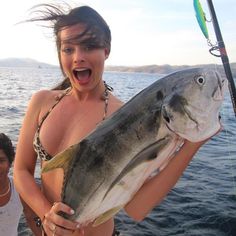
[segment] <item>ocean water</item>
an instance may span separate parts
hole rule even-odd
[[[214,137],[200,149],[176,185],[160,205],[154,208],[144,221],[138,223],[129,218],[124,212],[120,212],[115,219],[117,228],[121,231],[121,235],[128,236],[220,236],[236,236],[236,134],[236,121],[231,104],[229,95],[227,94],[221,111],[222,121],[224,129],[221,133]],[[60,81],[61,75],[58,69],[22,68],[0,68],[0,131],[8,134],[16,145],[20,127],[29,100],[33,93],[41,89],[47,89],[52,87]],[[122,101],[127,101],[138,92],[159,78],[161,76],[155,74],[106,72],[103,77],[114,89],[114,94],[121,98]],[[19,225],[19,236],[31,234],[25,223],[23,216]],[[36,176],[39,177],[39,168],[38,166]]]

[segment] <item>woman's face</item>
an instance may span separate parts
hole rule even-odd
[[[0,150],[0,180],[4,180],[8,175],[9,170],[10,168],[10,164],[8,159],[5,153],[1,148]]]
[[[104,68],[104,63],[109,54],[107,49],[103,48],[96,47],[96,41],[94,44],[91,40],[92,34],[85,34],[79,38],[78,36],[83,33],[85,29],[84,25],[78,24],[72,26],[67,27],[60,31],[60,35],[59,36],[61,41],[60,56],[62,66],[63,70],[67,77],[69,77],[72,87],[81,92],[87,92],[95,88],[101,81]]]

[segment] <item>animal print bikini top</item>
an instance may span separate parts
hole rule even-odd
[[[56,97],[56,101],[46,114],[43,116],[37,128],[34,138],[33,145],[34,149],[37,154],[37,157],[44,161],[48,161],[53,158],[52,157],[52,156],[48,154],[42,145],[40,139],[39,135],[41,127],[44,121],[48,116],[53,109],[61,100],[64,96],[68,94],[71,89],[72,88],[68,88],[59,95]]]

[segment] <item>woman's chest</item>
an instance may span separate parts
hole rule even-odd
[[[55,111],[46,118],[41,127],[39,136],[41,141],[42,145],[48,153],[52,156],[64,150],[70,146],[74,144],[79,142],[95,129],[98,124],[102,121],[102,112],[95,107],[90,109],[81,109],[76,110],[68,109],[55,109]]]

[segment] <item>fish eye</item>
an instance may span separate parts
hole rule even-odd
[[[199,76],[195,78],[195,80],[199,85],[203,85],[205,82],[205,78],[203,76]]]

